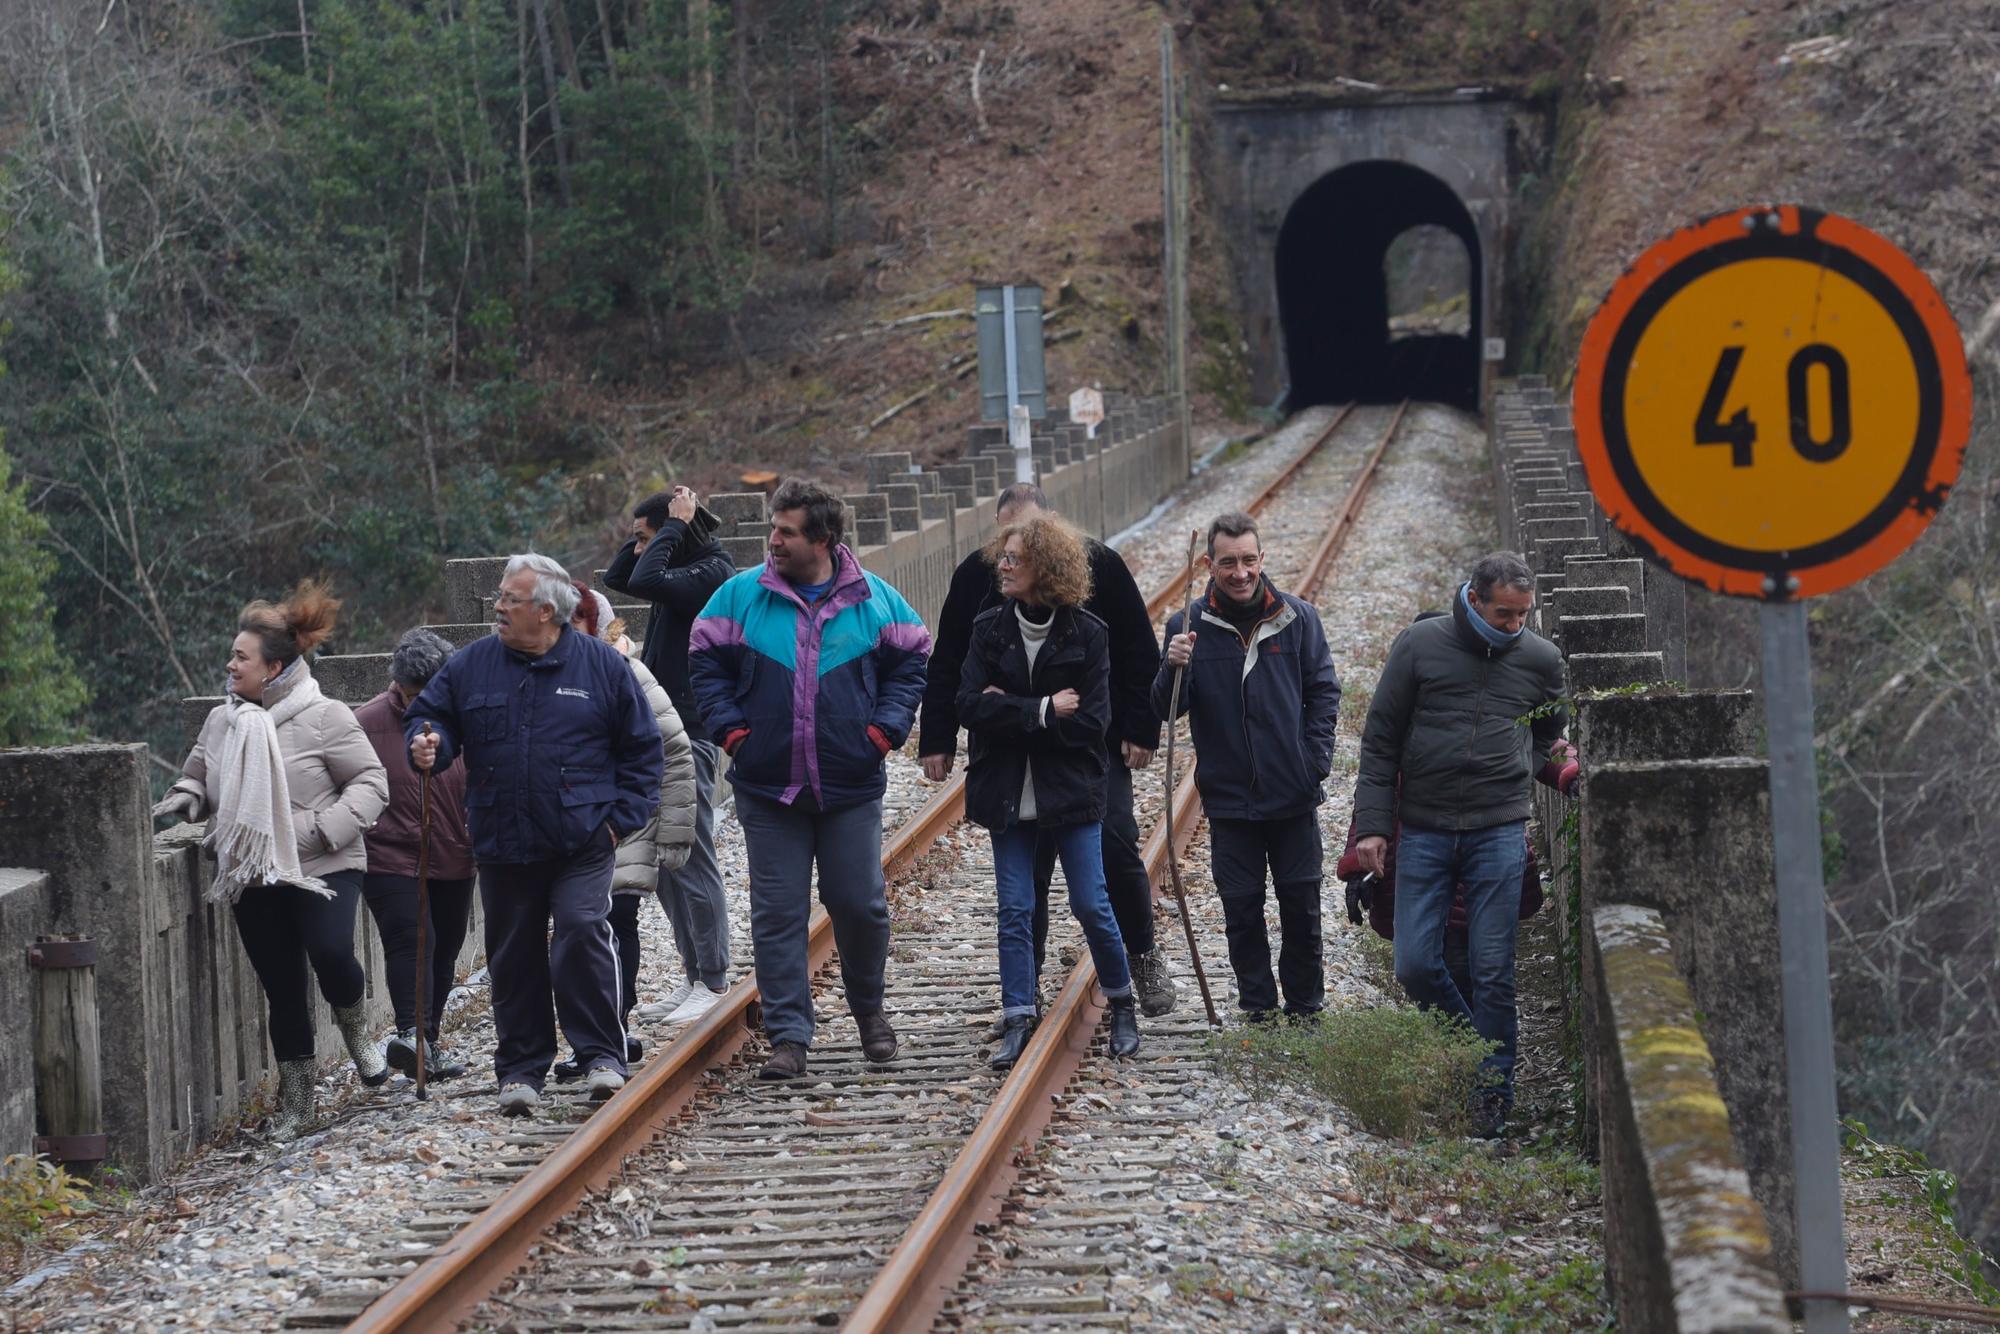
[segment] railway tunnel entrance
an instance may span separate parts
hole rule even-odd
[[[1338,168],[1306,189],[1288,211],[1276,242],[1275,279],[1292,411],[1319,403],[1434,401],[1477,412],[1480,398],[1480,348],[1473,331],[1482,328],[1480,237],[1470,214],[1452,189],[1436,177],[1405,162],[1374,160]]]
[[[1394,401],[1407,397],[1479,411],[1490,375],[1506,373],[1505,262],[1511,240],[1515,163],[1532,160],[1548,130],[1541,115],[1502,89],[1483,87],[1433,91],[1330,89],[1320,86],[1217,91],[1208,102],[1214,131],[1204,137],[1205,168],[1233,270],[1253,400],[1286,411],[1328,401]]]

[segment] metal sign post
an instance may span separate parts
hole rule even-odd
[[[1032,427],[1027,406],[1017,404],[1011,408],[1008,425],[1009,443],[1014,452],[1015,466],[1015,481],[1031,483],[1035,480],[1032,451]]]
[[[1656,563],[1715,592],[1760,601],[1783,1015],[1791,1126],[1801,1291],[1823,1295],[1804,1301],[1808,1334],[1845,1334],[1846,1268],[1838,1118],[1806,600],[1841,589],[1886,567],[1922,534],[1957,481],[1971,426],[1971,383],[1956,325],[1933,285],[1902,252],[1874,232],[1838,216],[1787,204],[1717,214],[1660,240],[1627,268],[1593,317],[1579,352],[1573,404],[1578,449],[1604,517]]]
[[[1836,1293],[1846,1288],[1846,1268],[1820,818],[1814,740],[1812,683],[1805,603],[1794,601],[1761,606],[1763,699],[1768,732],[1770,790],[1787,1065],[1799,1234],[1801,1290]],[[1814,1300],[1805,1304],[1807,1334],[1840,1334],[1850,1327],[1844,1304]]]
[[[1032,419],[1039,420],[1048,415],[1041,287],[1031,284],[977,287],[974,302],[977,336],[982,421],[1006,422],[1014,405],[1026,406]]]

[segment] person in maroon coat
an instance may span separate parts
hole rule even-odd
[[[416,1071],[417,884],[421,797],[419,773],[408,763],[403,731],[406,710],[454,651],[450,643],[432,630],[416,628],[403,635],[392,654],[390,687],[354,712],[388,772],[390,796],[386,810],[366,836],[367,865],[362,892],[382,938],[387,982],[397,1030],[384,1051],[389,1065],[414,1078]],[[476,872],[465,813],[466,765],[456,765],[431,776],[428,914],[424,927],[426,1075],[435,1080],[462,1075],[466,1067],[439,1047],[440,1012],[453,984],[455,964],[468,929]]]

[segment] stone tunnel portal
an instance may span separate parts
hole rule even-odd
[[[1477,412],[1480,401],[1482,298],[1481,246],[1476,221],[1452,188],[1432,174],[1402,161],[1372,160],[1346,165],[1319,178],[1290,206],[1278,236],[1275,257],[1277,294],[1290,386],[1287,406],[1294,410],[1320,403],[1434,401]],[[1464,246],[1462,316],[1416,322],[1414,329],[1392,331],[1391,317],[1407,314],[1391,308],[1390,253],[1397,238],[1416,228],[1442,228]],[[1453,293],[1439,297],[1448,307]]]

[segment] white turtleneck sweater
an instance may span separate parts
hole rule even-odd
[[[1053,625],[1053,610],[1046,620],[1038,624],[1028,618],[1017,603],[1016,614],[1022,634],[1024,649],[1031,677],[1040,650],[1047,640]],[[1022,822],[1037,819],[1031,761],[1024,764],[1024,782],[1018,817]],[[1040,721],[1046,726],[1049,701],[1045,696],[1040,703]]]

